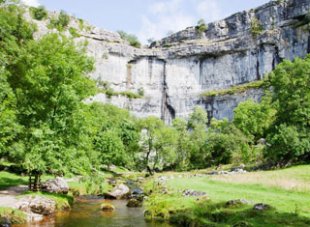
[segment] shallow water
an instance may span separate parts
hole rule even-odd
[[[15,227],[102,227],[159,227],[168,227],[171,225],[164,223],[149,223],[144,220],[144,208],[126,208],[126,201],[108,201],[100,199],[91,199],[79,198],[75,203],[72,208],[71,212],[63,212],[59,213],[54,217],[50,217],[39,223],[35,223],[31,224],[14,226]],[[101,203],[105,201],[110,203],[115,206],[116,210],[112,212],[102,212],[100,208]]]

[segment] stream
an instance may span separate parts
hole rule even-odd
[[[46,217],[42,222],[23,225],[13,225],[13,227],[102,227],[169,227],[172,225],[165,223],[149,223],[144,220],[144,208],[126,208],[127,201],[117,200],[109,201],[98,198],[87,198],[79,197],[75,202],[71,210],[71,211],[57,213],[54,217]],[[100,206],[104,201],[112,204],[116,209],[112,212],[105,212],[101,211]]]

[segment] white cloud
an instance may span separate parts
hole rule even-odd
[[[41,5],[39,2],[39,0],[22,0],[23,3],[29,6],[33,6],[36,7]]]
[[[175,32],[183,29],[194,24],[196,19],[192,16],[185,13],[181,7],[184,0],[167,0],[165,1],[160,1],[155,3],[150,6],[149,11],[150,15],[146,16],[146,15],[142,16],[142,26],[138,34],[139,38],[142,42],[146,43],[148,38],[153,38],[157,40],[162,38],[167,35],[168,32]]]
[[[156,40],[160,39],[166,36],[168,32],[176,32],[186,28],[187,27],[195,25],[199,19],[203,18],[208,22],[220,19],[223,15],[217,0],[160,0],[150,6],[148,12],[141,17],[142,25],[139,33],[138,34],[139,39],[146,44],[147,38],[152,38]],[[189,6],[193,6],[191,11]]]

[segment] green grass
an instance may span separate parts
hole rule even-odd
[[[27,222],[27,218],[24,212],[21,211],[16,209],[8,208],[4,207],[0,207],[0,225],[3,220],[11,220],[9,221],[13,224],[23,224]]]
[[[27,185],[28,181],[28,178],[24,176],[21,176],[7,172],[3,171],[1,171],[0,174],[0,190],[3,190],[9,187],[21,185]]]
[[[21,185],[27,185],[28,183],[28,176],[24,176],[4,171],[0,171],[0,190],[3,190],[10,187]],[[55,178],[51,175],[43,175],[41,179],[43,182],[50,179]]]
[[[309,185],[309,179],[310,165],[306,166],[297,166],[285,169],[272,171],[262,171],[239,175],[219,176],[212,176],[183,178],[175,177],[169,180],[163,185],[156,183],[151,179],[147,180],[144,187],[147,192],[151,190],[154,191],[149,197],[145,204],[147,209],[146,218],[152,220],[169,220],[179,225],[190,226],[188,225],[197,222],[197,226],[203,225],[220,224],[219,226],[230,226],[239,223],[241,226],[310,226],[310,192],[308,188],[298,187],[301,185]],[[198,202],[196,197],[182,197],[182,190],[189,189],[206,192],[208,196],[209,200],[203,199]],[[237,207],[225,207],[225,202],[235,199],[246,199],[250,204]],[[255,203],[263,203],[271,205],[274,209],[263,212],[255,212],[252,208]],[[274,185],[270,183],[279,177],[286,180],[283,185]],[[297,183],[297,187],[286,189],[286,185],[292,182]],[[166,186],[168,194],[161,193]],[[243,223],[248,225],[241,225],[241,221]],[[250,179],[254,177],[254,181]]]
[[[226,89],[213,90],[211,91],[203,92],[201,95],[201,97],[210,97],[227,95],[231,95],[241,93],[246,91],[250,89],[255,89],[262,88],[264,85],[264,81],[262,80],[258,80],[260,81],[255,81],[240,85],[233,86]]]

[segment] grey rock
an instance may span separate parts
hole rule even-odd
[[[42,215],[49,215],[55,213],[56,209],[56,203],[54,200],[39,196],[27,196],[18,201],[18,202],[16,205],[17,208],[27,213],[32,213]]]
[[[267,204],[259,203],[260,204],[255,204],[253,208],[253,210],[260,211],[270,210],[271,208],[271,206]]]
[[[189,190],[184,190],[183,192],[183,196],[188,197],[197,197],[204,196],[208,195],[204,192],[197,191],[188,189]]]
[[[104,195],[106,198],[117,199],[122,199],[127,197],[128,195],[129,197],[130,191],[129,187],[124,184],[121,184],[114,187],[112,191],[107,193]]]
[[[69,191],[69,186],[67,182],[64,178],[60,177],[57,177],[54,179],[49,180],[42,184],[41,189],[41,190],[45,192],[54,193],[67,194]]]
[[[248,204],[250,203],[246,200],[244,199],[236,199],[238,200],[233,200],[227,201],[225,205],[228,207],[237,206]]]

